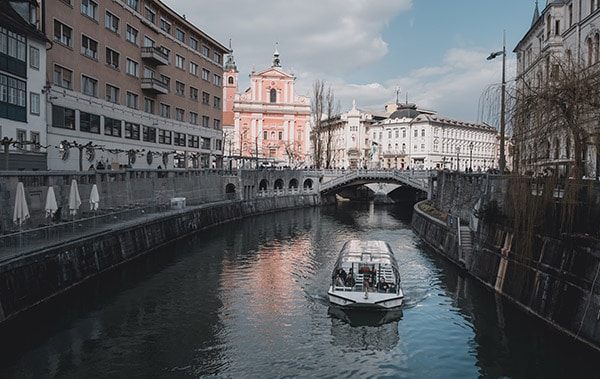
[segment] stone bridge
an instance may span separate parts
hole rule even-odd
[[[321,182],[320,189],[321,194],[325,194],[345,186],[352,185],[362,185],[372,183],[393,183],[411,187],[416,190],[422,191],[429,194],[430,192],[430,179],[436,174],[429,171],[391,170],[329,170],[323,172],[323,178]]]

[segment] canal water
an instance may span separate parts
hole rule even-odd
[[[0,378],[414,378],[578,378],[599,377],[598,353],[557,333],[506,303],[421,244],[410,229],[410,208],[345,203],[334,207],[296,210],[250,218],[205,231],[134,262],[41,307],[0,329]],[[329,306],[326,293],[334,261],[343,243],[350,238],[388,240],[400,263],[406,302],[403,312],[389,315],[347,314]]]

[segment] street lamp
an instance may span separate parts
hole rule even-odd
[[[503,50],[491,53],[487,60],[491,60],[495,58],[500,55],[502,55],[502,84],[501,103],[500,136],[500,147],[499,168],[500,174],[504,174],[506,162],[505,155],[505,88],[506,84],[505,77],[506,42],[505,32],[504,30],[503,37]]]
[[[460,147],[458,146],[456,147],[457,161],[457,172],[460,171],[460,158],[459,160]]]
[[[472,154],[473,148],[473,144],[472,141],[469,145],[470,153],[469,168],[469,171],[472,172]]]

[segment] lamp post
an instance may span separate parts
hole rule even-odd
[[[500,127],[500,147],[499,168],[500,174],[504,174],[506,164],[505,151],[505,88],[506,84],[505,75],[506,45],[505,30],[503,36],[503,50],[491,53],[487,60],[491,60],[495,58],[500,55],[502,55],[502,83],[501,104]]]
[[[456,147],[457,161],[457,171],[460,171],[460,157],[459,159],[460,147],[458,146]]]
[[[472,141],[469,145],[470,152],[469,167],[469,171],[472,172],[472,154],[473,148],[473,144]]]

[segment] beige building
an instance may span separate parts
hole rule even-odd
[[[228,49],[158,0],[47,0],[43,9],[43,29],[53,45],[47,54],[47,84],[44,91],[48,105],[48,167],[55,170],[69,170],[86,169],[92,165],[129,166],[138,168],[177,167],[217,167],[222,163],[223,59]]]

